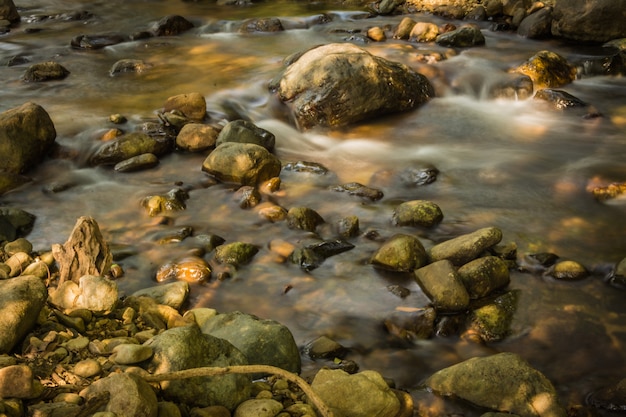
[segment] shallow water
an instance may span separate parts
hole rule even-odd
[[[198,244],[191,239],[165,246],[155,243],[163,233],[192,225],[195,234],[216,233],[230,242],[240,240],[259,245],[260,253],[230,279],[193,287],[191,306],[207,306],[223,311],[240,310],[282,322],[290,328],[300,346],[325,333],[353,350],[350,356],[364,369],[378,370],[415,395],[421,415],[481,414],[460,404],[442,403],[419,389],[420,382],[432,372],[460,360],[497,351],[516,351],[555,382],[565,404],[581,404],[588,392],[626,376],[624,346],[626,339],[624,292],[606,285],[603,278],[626,254],[626,199],[600,203],[592,198],[588,188],[626,179],[626,78],[585,75],[563,89],[594,106],[604,117],[584,120],[579,113],[557,111],[532,100],[490,99],[485,92],[510,69],[542,49],[549,49],[577,62],[603,51],[551,41],[529,41],[510,34],[485,31],[487,46],[460,51],[448,60],[431,65],[416,61],[418,51],[444,48],[391,40],[383,43],[359,44],[377,55],[405,63],[430,75],[438,96],[416,111],[371,121],[336,131],[300,132],[276,117],[276,104],[267,89],[267,82],[279,72],[283,58],[316,44],[342,41],[349,36],[345,30],[397,24],[401,17],[366,19],[361,11],[340,11],[322,3],[273,2],[244,7],[220,7],[210,2],[135,1],[90,3],[62,0],[52,2],[18,1],[24,23],[0,38],[0,64],[19,54],[33,63],[54,59],[72,72],[66,80],[25,85],[19,79],[29,64],[0,67],[0,112],[32,100],[46,109],[56,125],[58,143],[79,155],[51,160],[31,173],[33,182],[2,197],[2,205],[20,207],[38,216],[35,228],[28,237],[39,251],[66,240],[78,216],[92,215],[114,247],[126,246],[131,255],[119,261],[126,275],[117,282],[126,294],[153,284],[156,268]],[[124,175],[105,168],[89,168],[83,163],[100,133],[109,128],[108,115],[119,112],[129,118],[127,129],[153,119],[168,96],[196,91],[206,96],[209,113],[217,118],[228,106],[276,135],[276,153],[284,163],[305,160],[324,164],[333,174],[322,178],[283,171],[281,192],[273,198],[283,207],[308,206],[319,212],[328,224],[320,228],[321,237],[333,238],[332,224],[345,215],[358,215],[362,232],[376,231],[383,239],[397,232],[418,233],[425,246],[486,226],[501,227],[505,242],[516,242],[519,255],[548,251],[583,263],[593,274],[589,279],[573,283],[557,282],[538,273],[512,272],[511,289],[519,290],[520,298],[511,336],[503,342],[480,347],[451,336],[404,344],[384,332],[381,320],[399,310],[426,306],[428,301],[410,276],[378,273],[366,263],[380,243],[363,234],[353,240],[355,249],[330,258],[320,267],[306,274],[295,265],[278,262],[267,247],[274,238],[301,244],[313,242],[311,234],[287,229],[286,224],[262,221],[254,210],[239,209],[228,186],[211,185],[200,167],[205,156],[177,153],[163,158],[157,169]],[[146,27],[163,16],[176,13],[191,19],[197,27],[181,36],[123,43],[97,51],[80,51],[69,48],[72,36],[113,31],[127,34]],[[446,215],[442,224],[431,231],[392,227],[390,220],[395,205],[414,198],[435,201]],[[165,193],[180,184],[191,190],[186,211],[174,213],[171,226],[155,225],[138,203],[146,196]],[[433,184],[409,188],[384,179],[384,171],[433,165],[441,172]],[[242,19],[254,16],[282,16],[288,30],[280,34],[240,35],[234,29]],[[328,190],[328,186],[355,181],[376,184],[386,195],[374,203]],[[142,59],[152,67],[144,73],[109,77],[110,66],[122,58]],[[88,21],[42,20],[38,16],[85,10],[94,13]],[[394,283],[411,289],[411,295],[403,300],[385,289]],[[326,25],[307,25],[325,11],[334,19]],[[56,184],[70,184],[64,192],[49,192]],[[414,16],[424,20],[440,21],[431,16]],[[321,364],[306,363],[305,372]]]

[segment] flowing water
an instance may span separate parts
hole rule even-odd
[[[159,265],[185,253],[194,245],[193,239],[170,245],[157,245],[158,235],[188,225],[196,234],[215,233],[230,242],[239,240],[257,244],[261,252],[230,279],[193,286],[190,307],[207,306],[222,311],[239,310],[280,321],[291,329],[299,346],[324,333],[352,349],[350,356],[364,369],[376,369],[415,395],[421,415],[481,414],[461,404],[442,404],[418,386],[431,372],[470,357],[501,351],[516,351],[555,382],[565,404],[583,404],[587,393],[625,377],[626,307],[624,292],[605,283],[606,274],[626,255],[626,199],[597,202],[589,192],[590,187],[626,180],[626,78],[584,75],[564,89],[602,112],[602,118],[585,119],[577,112],[557,111],[535,100],[492,99],[485,92],[507,72],[540,50],[549,49],[577,63],[603,53],[601,49],[548,41],[534,41],[485,29],[486,46],[459,51],[447,60],[429,65],[418,60],[420,50],[446,51],[441,47],[391,40],[360,45],[379,56],[404,63],[429,75],[438,96],[414,112],[368,121],[343,130],[299,132],[276,115],[277,103],[266,88],[288,55],[318,44],[345,41],[355,29],[398,24],[401,16],[364,19],[365,13],[320,3],[271,2],[242,7],[217,6],[213,2],[115,1],[85,3],[69,0],[17,2],[24,22],[0,39],[0,63],[17,56],[29,59],[27,64],[0,67],[0,112],[32,100],[45,108],[55,124],[58,142],[74,156],[51,159],[30,173],[33,182],[1,197],[2,205],[19,207],[37,215],[36,227],[28,237],[39,251],[66,240],[78,216],[94,216],[111,245],[127,247],[128,256],[119,261],[126,273],[118,282],[125,293],[155,284],[154,275]],[[279,263],[267,247],[274,238],[302,245],[311,242],[310,234],[289,230],[284,222],[270,223],[260,219],[254,210],[240,210],[229,187],[210,184],[200,167],[205,155],[178,153],[162,158],[158,168],[129,175],[84,165],[87,154],[108,127],[108,115],[119,112],[129,118],[125,130],[156,118],[156,113],[169,96],[196,91],[205,95],[210,115],[219,118],[228,107],[276,135],[276,152],[283,163],[301,160],[321,163],[334,173],[318,179],[314,175],[283,172],[281,192],[273,198],[284,207],[307,206],[317,210],[330,225],[346,215],[358,215],[363,234],[353,240],[355,249],[328,259],[322,266],[308,273],[289,263]],[[454,336],[402,344],[383,331],[382,320],[397,311],[427,306],[428,301],[410,276],[378,273],[366,262],[381,241],[371,238],[374,231],[384,238],[398,232],[419,234],[425,246],[487,226],[501,227],[505,242],[516,242],[520,259],[528,253],[549,252],[583,263],[593,274],[581,282],[558,282],[539,273],[512,272],[511,289],[518,290],[519,300],[509,339],[486,346],[474,345]],[[127,34],[141,30],[168,14],[179,14],[194,22],[196,28],[180,36],[127,42],[94,51],[72,50],[70,40],[76,35],[113,32]],[[432,200],[444,210],[444,222],[433,230],[393,227],[389,220],[396,204],[413,199]],[[181,184],[191,190],[186,210],[172,214],[173,225],[155,225],[139,203],[146,196],[164,193]],[[441,173],[433,184],[414,188],[383,179],[383,172],[434,165]],[[72,72],[62,81],[26,84],[19,80],[30,63],[56,60]],[[287,30],[276,34],[238,34],[236,28],[243,18],[280,16]],[[386,197],[374,203],[328,190],[328,186],[354,182],[379,184]],[[109,70],[117,60],[141,59],[151,66],[146,72],[110,77]],[[412,291],[404,300],[387,291],[387,285],[403,285]],[[63,14],[87,10],[93,15],[85,20],[65,20]],[[333,17],[330,23],[313,25],[322,12]],[[321,226],[320,235],[332,238],[331,226]],[[69,185],[64,191],[50,192],[58,184]],[[441,23],[434,16],[413,16]],[[307,362],[305,370],[321,365]]]

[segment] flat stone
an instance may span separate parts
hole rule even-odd
[[[415,271],[415,275],[416,279],[437,310],[448,311],[461,311],[467,309],[470,298],[466,289],[451,262],[447,260],[442,260],[430,264]]]
[[[446,259],[451,261],[455,266],[460,266],[476,258],[486,250],[500,242],[502,238],[502,234],[501,230],[495,227],[486,227],[464,235],[445,241],[434,246],[429,251],[430,260],[433,262]]]

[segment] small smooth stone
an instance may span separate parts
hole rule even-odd
[[[157,156],[151,153],[145,153],[147,154],[142,154],[117,163],[114,167],[115,172],[132,172],[152,168],[159,164],[159,160]]]
[[[35,383],[33,372],[27,365],[14,365],[0,369],[0,398],[33,398],[38,394],[37,386]]]
[[[110,358],[114,363],[126,365],[138,363],[148,359],[152,356],[153,352],[152,348],[144,345],[128,344],[117,345],[113,350],[113,354]]]
[[[271,399],[254,399],[245,401],[238,406],[234,414],[234,417],[248,417],[252,416],[259,417],[274,417],[283,409],[283,405],[278,401]]]
[[[98,375],[102,372],[102,368],[100,363],[94,359],[84,359],[86,360],[79,361],[74,367],[73,373],[81,377],[85,378],[89,378]]]
[[[65,343],[64,347],[70,351],[79,351],[85,349],[89,344],[89,338],[84,336],[80,336],[78,337],[70,340]]]
[[[551,272],[550,271],[550,275],[556,279],[563,280],[579,280],[588,277],[589,273],[583,265],[575,261],[562,261],[555,264]]]
[[[81,396],[75,393],[61,393],[54,397],[53,402],[65,402],[71,404],[79,405],[81,404],[83,400]]]
[[[19,238],[11,242],[6,243],[4,247],[4,251],[10,256],[14,255],[16,253],[20,252],[31,253],[33,248],[30,242],[24,238]]]

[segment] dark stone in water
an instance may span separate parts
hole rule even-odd
[[[352,195],[365,198],[374,201],[380,200],[384,195],[382,191],[369,187],[368,187],[356,182],[339,185],[331,188],[332,191],[345,192]]]
[[[554,89],[547,89],[542,89],[536,92],[534,98],[536,100],[542,100],[547,102],[553,105],[557,109],[561,110],[561,109],[586,107],[589,105],[576,97],[562,90]]]
[[[295,250],[291,256],[292,262],[299,264],[302,269],[306,271],[310,271],[318,267],[329,257],[345,252],[354,248],[355,246],[348,242],[341,240],[335,240],[331,241],[326,241]]]
[[[65,78],[71,73],[64,66],[52,61],[34,64],[28,68],[22,78],[23,81],[28,82],[40,82],[54,80],[60,80]]]
[[[154,25],[153,32],[155,36],[173,36],[178,35],[194,27],[193,23],[189,22],[188,20],[181,16],[177,15],[170,15],[163,18]]]
[[[303,161],[298,161],[294,163],[288,163],[282,168],[288,171],[309,173],[319,175],[324,175],[328,173],[328,169],[321,164],[313,162]]]
[[[73,38],[70,43],[73,48],[80,49],[101,49],[105,47],[121,43],[126,41],[126,37],[122,35],[116,34],[98,34],[96,35],[79,35]]]
[[[285,30],[279,18],[252,18],[244,21],[238,31],[244,33],[265,32],[277,32]]]

